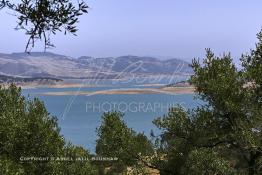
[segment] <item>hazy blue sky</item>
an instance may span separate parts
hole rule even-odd
[[[246,52],[253,47],[256,40],[256,34],[260,29],[262,25],[262,0],[160,0],[89,0],[87,2],[90,7],[89,14],[81,18],[81,22],[78,24],[79,30],[77,37],[58,35],[52,39],[57,48],[50,50],[50,51],[77,57],[83,55],[87,55],[99,57],[110,56],[117,56],[130,54],[143,56],[145,55],[184,58],[188,60],[194,57],[201,57],[205,54],[204,48],[211,47],[217,54],[221,54],[225,51],[231,51],[233,56],[238,57],[244,52]],[[0,19],[1,23],[0,32],[1,37],[0,48],[0,52],[10,53],[11,52],[20,52],[24,50],[27,38],[23,35],[23,31],[16,31],[12,29],[16,26],[16,18],[8,14],[5,9],[0,12]],[[38,47],[33,51],[43,51],[42,43],[38,43]]]

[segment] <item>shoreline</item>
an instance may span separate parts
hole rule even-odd
[[[85,95],[89,96],[96,95],[117,95],[115,94],[121,95],[125,95],[144,94],[169,94],[173,95],[180,94],[193,94],[195,89],[194,87],[164,87],[160,88],[142,88],[118,89],[114,89],[98,91],[93,92],[85,91],[70,91],[52,92],[48,92],[35,94],[38,95],[57,96],[76,95]]]
[[[53,88],[57,89],[70,88],[74,88],[95,87],[105,87],[105,85],[92,84],[88,84],[74,83],[66,83],[62,84],[54,84],[46,85],[42,85],[36,84],[38,85],[33,84],[21,85],[18,84],[17,86],[22,88],[20,89],[28,89],[45,88]]]
[[[76,83],[72,83],[64,82],[62,83],[52,84],[48,84],[30,83],[24,83],[26,84],[20,83],[16,83],[14,84],[18,87],[21,87],[21,89],[28,89],[45,88],[55,88],[59,89],[68,88],[74,88],[91,87],[112,87],[115,85],[105,84],[94,84]],[[167,84],[137,84],[133,86],[140,87],[152,87],[163,86],[163,87]],[[7,87],[11,84],[0,83],[0,85],[4,87]]]

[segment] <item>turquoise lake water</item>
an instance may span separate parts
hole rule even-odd
[[[143,132],[149,136],[151,131],[158,132],[156,127],[152,123],[153,119],[162,116],[167,112],[169,107],[179,104],[186,108],[194,108],[202,102],[194,99],[194,94],[188,94],[173,95],[169,94],[136,94],[128,95],[124,94],[104,95],[95,95],[91,96],[83,95],[65,95],[61,96],[41,95],[41,93],[48,92],[78,91],[80,88],[37,88],[35,89],[27,89],[23,90],[23,93],[26,97],[29,93],[30,98],[35,97],[40,98],[44,103],[51,115],[58,117],[58,122],[61,129],[61,133],[67,141],[69,141],[76,145],[80,145],[93,152],[95,151],[96,137],[96,128],[101,124],[101,117],[104,112],[114,110],[119,110],[125,113],[124,119],[128,126],[139,132]],[[82,88],[79,90],[92,92],[102,90],[114,89],[124,87],[115,85],[117,86],[99,87],[88,87]],[[133,87],[129,85],[129,89]],[[145,87],[149,89],[153,87]]]

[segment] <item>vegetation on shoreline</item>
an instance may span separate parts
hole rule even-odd
[[[0,75],[0,82],[1,84],[6,83],[4,84],[19,83],[26,83],[39,82],[37,83],[44,82],[62,82],[63,80],[61,79],[49,77],[31,77],[33,78],[29,77],[25,78],[26,77],[17,77],[4,75]]]

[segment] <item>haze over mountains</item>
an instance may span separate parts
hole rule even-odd
[[[192,70],[188,62],[178,59],[160,60],[156,58],[150,57],[128,56],[123,56],[114,58],[110,57],[106,58],[96,58],[84,56],[78,58],[74,58],[62,55],[52,53],[48,52],[33,52],[29,54],[24,53],[0,54],[0,75],[16,76],[23,77],[46,77],[69,78],[113,78],[128,77],[128,75],[133,74],[140,76],[169,74],[177,74],[179,75],[192,74]]]

